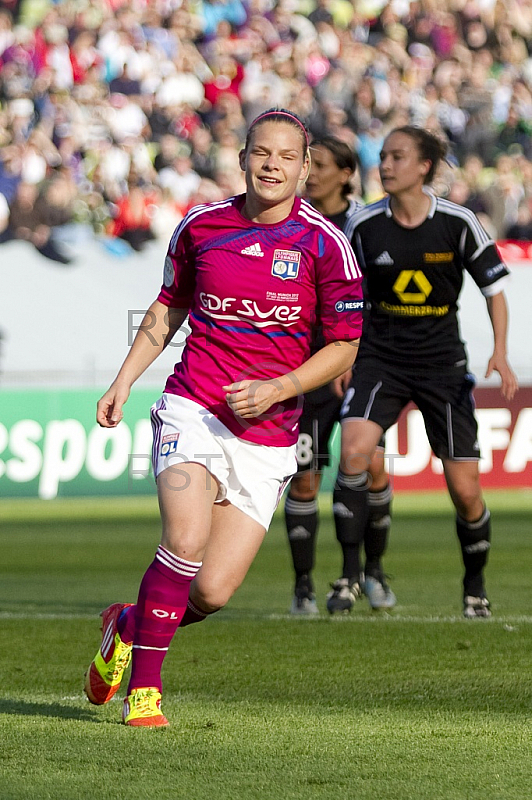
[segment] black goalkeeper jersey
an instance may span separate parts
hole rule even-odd
[[[364,207],[355,200],[350,200],[346,209],[334,215],[325,217],[341,230],[345,231],[346,226],[349,220],[354,213]],[[307,401],[313,404],[319,405],[331,400],[331,391],[329,385],[326,385],[313,390],[305,395]],[[323,334],[321,325],[319,322],[319,309],[317,309],[317,324],[311,342],[310,355],[313,355],[324,347],[326,343]]]
[[[367,312],[359,355],[372,354],[392,363],[413,366],[451,365],[466,359],[465,348],[460,336],[457,314],[459,295],[462,287],[464,269],[468,271],[484,295],[491,296],[502,290],[508,270],[501,260],[495,245],[472,212],[454,203],[431,195],[431,206],[428,216],[417,228],[407,229],[393,219],[388,196],[362,209],[348,219],[345,232],[350,239],[365,279],[365,293]]]
[[[354,200],[350,200],[346,208],[342,211],[336,214],[325,217],[331,222],[340,230],[345,231],[348,222],[354,213],[363,208],[361,204]],[[325,346],[325,340],[323,336],[321,325],[319,323],[319,308],[317,311],[317,327],[314,333],[311,343],[311,356]]]

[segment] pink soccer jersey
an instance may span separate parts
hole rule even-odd
[[[248,220],[240,213],[246,197],[241,195],[220,202],[194,207],[176,229],[171,239],[165,264],[164,282],[158,300],[166,306],[189,309],[190,332],[181,358],[167,382],[165,391],[192,399],[216,416],[237,436],[255,443],[284,447],[297,441],[297,423],[303,402],[297,397],[271,408],[259,418],[245,420],[235,416],[227,404],[222,387],[240,380],[274,378],[292,371],[308,359],[311,334],[318,312],[326,342],[357,339],[361,335],[363,306],[360,271],[347,237],[304,200],[296,199],[290,215],[279,224],[258,224]]]

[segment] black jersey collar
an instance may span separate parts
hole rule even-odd
[[[432,219],[436,211],[437,201],[436,196],[432,192],[425,188],[423,190],[425,194],[429,196],[431,200],[431,204],[427,216],[428,219]],[[388,218],[392,218],[393,214],[390,205],[390,196],[388,195],[385,199],[385,213]]]

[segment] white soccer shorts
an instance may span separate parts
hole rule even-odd
[[[181,463],[192,462],[202,464],[218,483],[219,491],[215,502],[219,503],[226,500],[255,520],[267,530],[284,490],[290,479],[297,470],[296,445],[276,447],[253,443],[237,437],[207,409],[189,399],[165,392],[151,409],[153,436],[152,460],[155,477],[169,467],[178,468]]]

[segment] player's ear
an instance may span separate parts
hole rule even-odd
[[[246,167],[245,163],[246,159],[246,151],[247,150],[243,149],[239,152],[239,163],[241,170],[245,172]]]
[[[310,172],[311,162],[311,157],[309,152],[304,161],[300,175],[299,180],[305,182],[308,178]]]
[[[354,175],[350,169],[345,167],[342,171],[341,175],[341,179],[342,185],[345,185],[349,183],[352,175]]]

